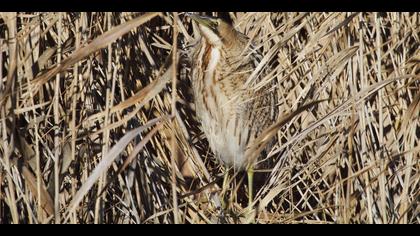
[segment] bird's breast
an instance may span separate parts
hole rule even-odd
[[[196,53],[196,61],[192,61],[194,65],[192,74],[194,95],[197,114],[201,122],[203,130],[209,142],[211,148],[218,158],[220,158],[225,164],[239,166],[243,166],[243,156],[245,145],[245,141],[249,133],[244,129],[243,112],[243,105],[239,95],[241,90],[228,75],[223,73],[223,68],[226,64],[224,60],[223,53],[219,48],[203,44]]]
[[[205,82],[207,86],[214,86],[217,81],[216,75],[217,76],[219,75],[216,73],[216,69],[220,61],[221,52],[220,51],[218,48],[211,48],[210,52],[209,53],[210,55],[208,59],[208,63],[205,70],[205,77],[204,82]]]

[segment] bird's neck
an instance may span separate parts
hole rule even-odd
[[[206,27],[201,26],[201,33],[203,37],[207,42],[209,44],[217,48],[222,48],[222,47],[228,50],[232,49],[236,44],[237,46],[237,40],[239,32],[238,32],[232,28],[228,28],[218,34],[217,34],[211,30]]]

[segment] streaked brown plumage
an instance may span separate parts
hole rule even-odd
[[[252,163],[244,157],[247,147],[261,132],[272,124],[277,117],[276,98],[276,93],[271,83],[257,90],[245,85],[245,83],[257,65],[261,56],[255,51],[247,36],[235,30],[232,26],[221,19],[191,15],[191,18],[197,22],[202,36],[200,40],[194,48],[192,56],[192,83],[197,114],[201,122],[203,130],[209,142],[211,149],[218,159],[222,160],[227,166],[232,166],[236,169],[243,169]],[[254,82],[258,83],[262,79],[258,79]]]

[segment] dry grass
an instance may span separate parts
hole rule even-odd
[[[226,169],[214,160],[194,115],[188,80],[189,63],[185,56],[186,45],[194,40],[193,27],[189,18],[181,13],[1,13],[0,21],[0,223],[213,223],[217,222],[242,223],[250,220],[246,210],[246,183],[240,174],[232,182],[221,200],[220,177]],[[238,29],[250,36],[265,55],[252,77],[260,76],[260,71],[270,71],[263,81],[277,80],[279,94],[278,104],[283,118],[267,135],[277,136],[278,142],[258,166],[255,188],[256,223],[419,223],[420,158],[420,110],[419,35],[420,13],[229,13]]]

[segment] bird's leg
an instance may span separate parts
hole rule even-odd
[[[247,171],[248,183],[248,207],[250,207],[251,209],[253,202],[253,179],[254,171],[252,166],[250,166]]]
[[[253,198],[253,184],[254,184],[253,180],[254,174],[254,170],[253,166],[251,166],[247,169],[248,185],[248,205],[245,212],[246,213],[245,215],[246,219],[245,223],[250,224],[256,223],[255,222],[257,211],[254,207],[253,204],[254,199]]]
[[[228,185],[229,177],[229,172],[228,170],[224,173],[224,177],[222,187],[222,192],[223,192],[227,189],[226,186]]]
[[[229,169],[225,169],[227,170],[225,171],[222,185],[221,198],[222,196],[222,205],[223,209],[225,209],[227,208],[226,197],[225,198],[226,193],[229,188]]]

